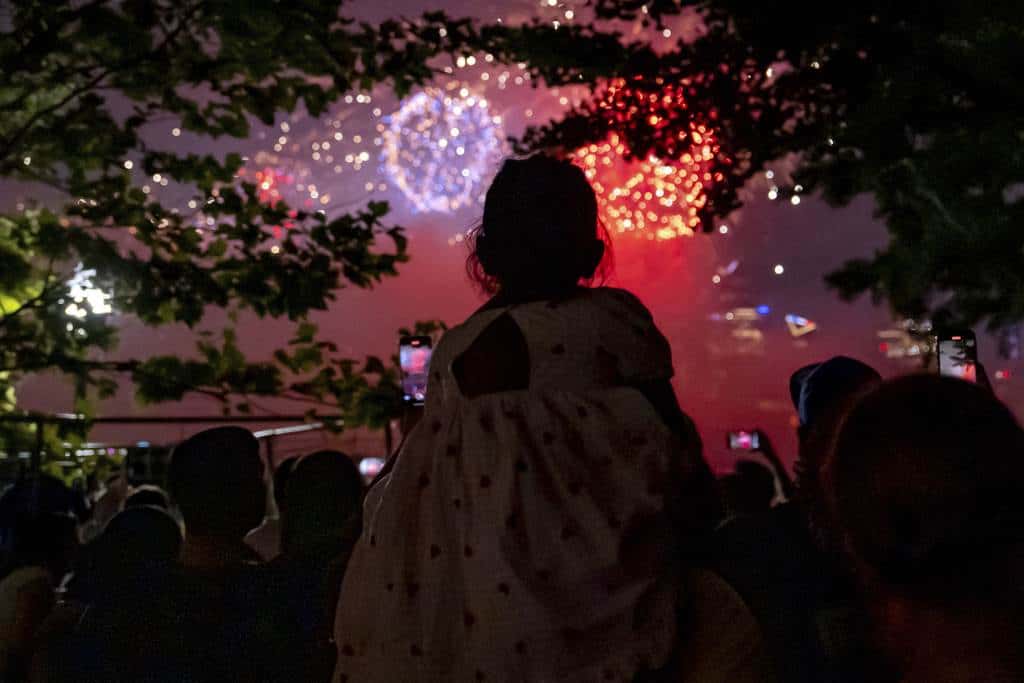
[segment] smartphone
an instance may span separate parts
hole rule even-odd
[[[385,464],[385,459],[377,457],[365,457],[359,461],[358,467],[360,472],[364,478],[364,482],[368,484],[379,475]]]
[[[727,445],[730,450],[737,451],[756,451],[760,449],[760,440],[758,432],[754,429],[749,431],[732,431],[727,434]]]
[[[974,332],[968,331],[949,332],[940,334],[937,340],[937,350],[938,368],[941,375],[967,380],[973,382],[977,382],[977,344]]]
[[[402,336],[399,343],[399,356],[401,372],[401,380],[404,400],[413,405],[423,405],[425,401],[432,350],[432,342],[430,336]]]

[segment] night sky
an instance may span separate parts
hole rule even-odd
[[[841,353],[866,361],[887,376],[916,367],[914,361],[889,360],[880,350],[878,331],[894,326],[888,311],[867,301],[845,304],[823,286],[823,276],[850,258],[867,255],[885,243],[885,228],[873,219],[870,198],[861,198],[845,209],[833,209],[811,196],[798,205],[767,199],[770,187],[784,177],[787,164],[778,164],[774,181],[762,175],[748,188],[749,199],[743,210],[723,221],[729,232],[650,242],[626,236],[615,240],[616,270],[608,284],[631,289],[647,304],[672,345],[676,368],[675,386],[684,409],[697,420],[711,462],[721,470],[732,460],[724,446],[726,429],[760,427],[768,431],[784,459],[791,460],[794,444],[788,375],[800,366]],[[256,128],[250,141],[216,142],[217,151],[237,150],[249,156],[251,172],[274,167],[317,187],[318,198],[328,194],[327,213],[354,206],[370,197],[392,202],[391,221],[407,227],[411,258],[398,276],[371,290],[345,289],[329,312],[315,316],[323,334],[350,356],[393,354],[397,343],[394,331],[419,319],[439,318],[455,325],[483,301],[466,280],[464,246],[453,241],[481,216],[479,203],[453,212],[417,211],[383,167],[376,126],[399,108],[398,100],[381,88],[366,102],[339,103],[318,122],[300,114],[280,121],[274,129]],[[514,83],[521,70],[487,63],[480,54],[475,65],[455,70],[453,77],[468,84],[475,96],[486,97],[491,113],[499,116],[505,133],[518,135],[529,122],[542,122],[564,110],[580,93],[548,91]],[[354,15],[370,21],[444,6],[451,15],[517,22],[531,15],[564,22],[567,10],[583,17],[582,0],[549,6],[547,0],[402,2],[355,2]],[[193,339],[187,329],[149,328],[122,318],[122,342],[116,357],[145,357],[148,352],[189,351]],[[194,398],[177,405],[139,407],[127,389],[101,407],[98,414],[219,414],[219,406],[208,399]],[[71,408],[71,389],[52,378],[35,378],[23,383],[18,392],[24,407],[50,412]],[[238,331],[243,348],[259,358],[287,340],[287,325],[243,319]],[[173,441],[198,428],[160,429],[135,426],[95,428],[92,439],[118,443]],[[148,129],[146,138],[155,144],[187,151],[210,144],[173,131],[173,122]],[[360,455],[380,455],[384,447],[380,436],[348,435],[340,443]],[[1018,367],[996,356],[994,338],[980,337],[981,356],[991,372]],[[818,330],[798,339],[789,335],[785,315],[801,315],[817,324]],[[1020,412],[1022,393],[1015,377],[997,383],[997,391]],[[692,20],[678,19],[669,38],[649,32],[657,44],[666,45],[695,29]],[[330,139],[336,163],[312,158],[312,143]],[[754,322],[726,319],[734,309],[761,306]],[[255,403],[272,411],[300,413],[304,408],[258,398]],[[371,156],[356,170],[343,157],[364,150]],[[224,319],[215,311],[203,327],[216,330]],[[298,195],[291,186],[285,200],[307,201],[309,189]],[[467,159],[479,147],[467,141]],[[284,448],[303,449],[308,439]]]

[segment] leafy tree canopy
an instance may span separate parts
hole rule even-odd
[[[791,184],[841,207],[858,195],[871,194],[891,234],[891,244],[868,259],[852,261],[827,279],[847,299],[866,292],[901,313],[946,322],[1002,324],[1024,318],[1024,233],[1016,229],[1022,208],[1024,109],[1015,77],[1024,65],[1024,24],[1018,3],[892,2],[827,3],[732,0],[593,0],[596,23],[501,25],[450,18],[440,11],[371,25],[351,20],[338,0],[88,0],[69,4],[11,0],[0,18],[0,178],[33,188],[36,204],[0,207],[0,392],[4,411],[13,406],[12,386],[24,375],[53,368],[75,379],[76,396],[112,394],[119,373],[130,373],[141,399],[158,402],[200,390],[244,409],[246,394],[281,394],[340,405],[370,425],[383,419],[373,387],[394,387],[393,369],[378,361],[356,363],[338,358],[331,343],[316,339],[309,315],[328,306],[342,287],[368,287],[395,274],[407,255],[402,230],[386,223],[388,206],[379,202],[340,216],[260,204],[255,187],[238,179],[241,157],[158,148],[146,140],[146,126],[172,120],[192,137],[246,138],[254,121],[267,124],[300,106],[316,117],[346,92],[386,85],[400,96],[433,78],[446,57],[488,51],[500,63],[524,62],[538,83],[589,85],[594,97],[558,120],[530,130],[518,142],[520,149],[574,149],[617,132],[632,155],[674,158],[691,121],[657,96],[667,84],[682,85],[688,108],[713,124],[723,147],[712,163],[724,179],[711,187],[699,217],[706,229],[741,205],[739,190],[770,163],[789,157],[797,162]],[[96,284],[113,292],[113,308],[151,325],[179,322],[198,329],[211,310],[220,309],[294,321],[294,338],[269,361],[252,363],[240,353],[230,329],[218,339],[200,337],[195,361],[168,356],[139,359],[118,357],[116,329],[101,315],[67,319],[68,281],[77,265],[96,272]],[[683,12],[700,16],[699,38],[662,50],[609,29],[608,19],[660,23]],[[198,234],[188,213],[144,192],[139,179],[157,174],[192,190],[201,212],[215,224]],[[613,78],[655,97],[648,115],[611,116],[599,103]],[[287,218],[297,224],[271,255],[272,227]],[[352,394],[367,397],[358,407],[345,403]]]
[[[595,13],[605,19],[642,20],[654,26],[684,11],[700,15],[704,30],[699,38],[655,55],[638,51],[618,74],[637,88],[657,95],[667,83],[686,83],[688,108],[712,119],[722,146],[716,162],[726,181],[713,187],[701,215],[705,230],[741,204],[736,191],[771,162],[793,156],[797,164],[790,185],[779,189],[783,198],[799,184],[805,192],[817,192],[833,206],[843,206],[859,195],[871,195],[891,235],[890,244],[870,258],[852,260],[826,279],[846,300],[867,292],[900,314],[918,318],[930,315],[940,324],[976,324],[985,320],[993,327],[1024,319],[1024,102],[1017,81],[1024,63],[1024,16],[1019,2],[960,3],[953,0],[839,3],[730,0],[595,0]],[[660,103],[626,121],[601,106],[598,96],[561,119],[530,131],[522,142],[524,148],[559,146],[572,150],[617,131],[635,157],[653,153],[666,158],[678,158],[678,136],[687,133],[688,117],[672,116],[676,102]]]
[[[400,95],[435,76],[438,57],[487,50],[504,62],[552,52],[551,26],[482,27],[438,13],[370,25],[347,18],[336,0],[90,0],[73,4],[16,0],[4,4],[0,35],[0,179],[29,185],[36,201],[24,206],[4,206],[0,215],[0,399],[6,412],[14,408],[13,385],[26,374],[55,369],[73,378],[77,397],[112,395],[119,373],[130,373],[142,401],[174,400],[194,390],[222,399],[226,407],[245,408],[244,395],[305,392],[314,400],[366,394],[365,406],[347,405],[355,422],[379,426],[385,417],[363,385],[393,384],[393,369],[373,360],[361,365],[333,357],[334,345],[313,339],[309,313],[324,309],[345,286],[367,287],[396,274],[407,256],[402,228],[386,225],[387,204],[375,201],[352,213],[329,216],[262,204],[252,183],[239,181],[241,157],[161,149],[147,140],[146,126],[173,120],[190,136],[246,138],[254,121],[267,124],[300,106],[316,117],[346,92],[387,85]],[[104,316],[88,314],[68,318],[69,279],[77,265],[94,273],[96,286],[113,292],[112,308],[152,326],[180,322],[196,329],[214,308],[291,320],[297,328],[291,346],[276,353],[272,361],[251,363],[241,354],[229,329],[220,340],[201,337],[194,362],[171,356],[118,359],[116,327]],[[586,78],[594,80],[628,58],[616,38],[581,27],[558,35],[569,52],[596,48],[603,56],[586,67]],[[189,211],[165,204],[142,185],[152,175],[189,188],[210,229],[196,230]],[[544,74],[554,84],[581,75],[555,59],[547,59]],[[295,226],[271,254],[272,228],[287,219]],[[28,434],[6,428],[0,439],[22,448]],[[314,380],[291,379],[320,366]]]

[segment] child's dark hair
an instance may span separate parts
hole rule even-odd
[[[598,218],[596,197],[582,170],[571,163],[542,154],[536,154],[525,159],[510,159],[505,162],[487,191],[482,222],[469,233],[470,254],[466,263],[469,276],[485,293],[491,294],[510,289],[556,293],[604,276],[610,265],[609,236]]]

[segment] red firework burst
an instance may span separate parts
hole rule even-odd
[[[281,201],[287,201],[284,193],[287,188],[295,184],[296,180],[293,174],[268,166],[262,169],[252,172],[251,176],[255,182],[258,202],[272,207]],[[299,213],[294,208],[288,211],[289,218],[280,225],[271,226],[276,239],[281,239],[284,230],[293,228],[295,224],[294,220]],[[243,168],[238,174],[244,178],[247,174],[247,170]]]
[[[613,132],[604,142],[585,146],[572,153],[572,159],[583,168],[596,193],[602,217],[613,235],[628,233],[650,240],[664,240],[693,235],[701,222],[700,211],[707,203],[707,193],[712,184],[725,178],[716,168],[721,150],[714,128],[689,111],[683,93],[687,83],[661,87],[659,94],[618,81],[612,83],[595,108],[609,121],[611,130],[621,130],[628,126],[641,126],[650,139],[667,152],[666,159],[651,154],[639,159],[627,159],[628,148],[621,135]]]

